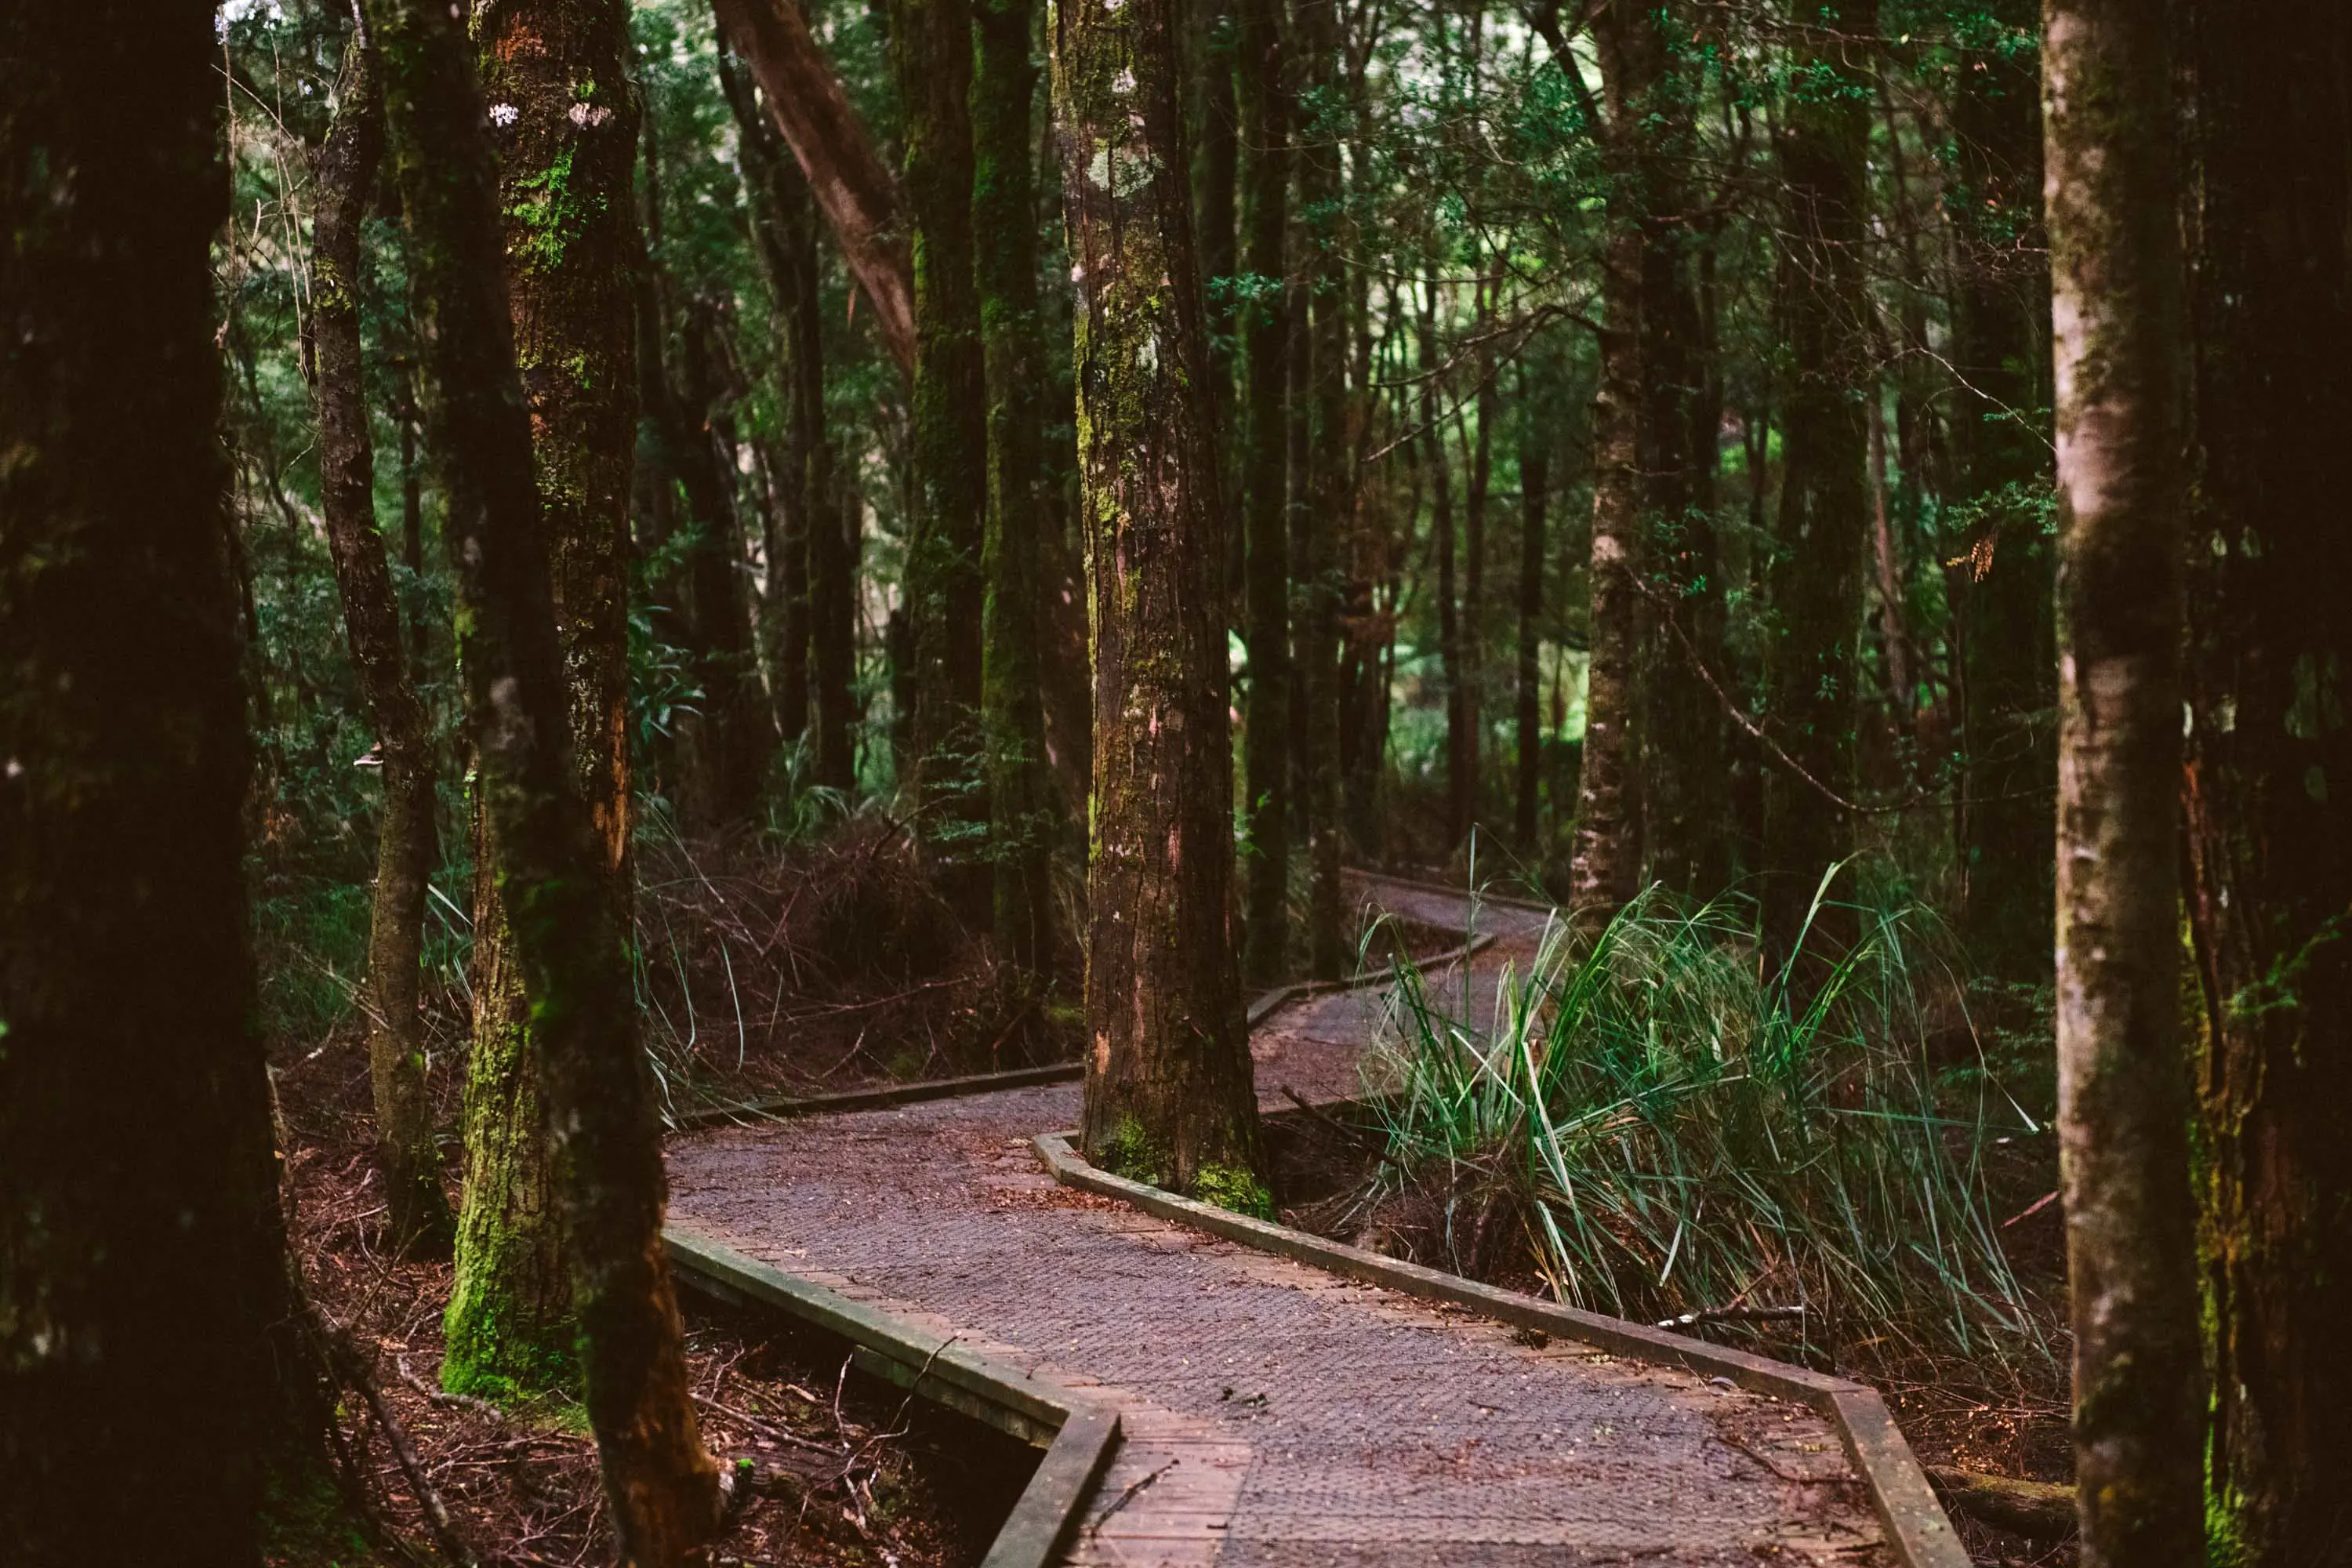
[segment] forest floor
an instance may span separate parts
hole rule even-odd
[[[733,846],[641,845],[640,983],[665,1106],[828,1090],[1027,1065],[1076,1052],[1075,1014],[1059,992],[1019,989],[933,897],[887,826],[868,826],[792,855]],[[609,1562],[612,1545],[593,1445],[580,1405],[562,1396],[514,1410],[440,1394],[437,1381],[451,1264],[388,1253],[373,1146],[364,1022],[354,1011],[319,1038],[273,1049],[290,1240],[313,1310],[353,1348],[450,1519],[455,1549],[484,1564],[576,1565]],[[776,1320],[740,1314],[689,1295],[685,1300],[688,1355],[704,1438],[722,1465],[751,1458],[757,1478],[719,1550],[718,1563],[957,1568],[980,1561],[1035,1460],[1024,1446],[849,1369],[845,1346]],[[446,1562],[425,1501],[365,1400],[346,1398],[337,1422],[364,1501],[362,1540],[339,1528],[307,1533],[271,1560],[293,1568]],[[460,989],[428,998],[429,1081],[454,1189],[467,998]]]
[[[349,1026],[282,1068],[276,1079],[287,1155],[290,1237],[313,1309],[357,1351],[449,1517],[457,1547],[481,1563],[572,1567],[610,1562],[612,1545],[593,1446],[580,1405],[562,1396],[512,1409],[440,1394],[437,1380],[451,1269],[446,1260],[406,1261],[386,1252],[381,1195],[373,1169],[364,1037]],[[722,1465],[751,1459],[756,1479],[719,1549],[716,1563],[814,1564],[833,1568],[960,1568],[980,1561],[1034,1460],[1020,1444],[849,1370],[845,1348],[779,1322],[751,1318],[690,1297],[686,1301],[688,1356],[704,1439]],[[338,1423],[377,1538],[324,1556],[315,1545],[280,1551],[270,1561],[293,1568],[442,1562],[425,1505],[377,1416],[347,1397]],[[436,1073],[446,1121],[454,1126],[456,1072]]]

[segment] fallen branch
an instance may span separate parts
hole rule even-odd
[[[398,1466],[422,1508],[437,1549],[457,1568],[477,1568],[478,1559],[463,1540],[444,1499],[431,1482],[411,1438],[391,1411],[365,1360],[340,1332],[330,1330],[326,1340],[338,1378],[361,1397],[383,1434]]]
[[[1991,1526],[2038,1542],[2060,1542],[2074,1535],[2078,1525],[2074,1488],[2069,1485],[2037,1482],[1965,1471],[1947,1467],[1927,1467],[1926,1472],[1931,1486],[1947,1507]]]

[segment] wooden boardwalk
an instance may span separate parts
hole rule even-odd
[[[1565,1340],[1538,1343],[1491,1321],[1232,1244],[1053,1183],[1028,1140],[1076,1121],[1078,1089],[1061,1084],[707,1132],[671,1145],[673,1220],[774,1267],[893,1312],[1118,1412],[1125,1437],[1066,1555],[1071,1563],[1399,1568],[1445,1565],[1873,1564],[1894,1562],[1832,1427],[1811,1410],[1681,1371],[1616,1359]],[[1312,1100],[1349,1095],[1380,997],[1361,992],[1300,998],[1265,1016],[1252,1034],[1261,1090],[1275,1110],[1286,1086]],[[1469,963],[1473,993],[1530,952],[1542,916],[1498,908],[1479,917],[1497,940]],[[1423,923],[1463,922],[1464,900],[1375,879],[1367,894]]]

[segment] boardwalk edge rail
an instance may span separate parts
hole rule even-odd
[[[1360,1281],[1468,1310],[1518,1328],[1536,1330],[1616,1354],[1725,1378],[1744,1388],[1803,1404],[1833,1424],[1904,1568],[1969,1568],[1970,1560],[1880,1394],[1867,1385],[1633,1322],[1543,1300],[1188,1199],[1096,1168],[1072,1148],[1073,1133],[1047,1133],[1032,1140],[1036,1152],[1058,1184],[1129,1203],[1161,1218]]]
[[[1045,1449],[980,1568],[1046,1568],[1075,1533],[1094,1488],[1120,1436],[1117,1414],[883,1311],[755,1259],[691,1228],[672,1223],[663,1234],[672,1268],[688,1285],[726,1302],[774,1309],[849,1341],[861,1368]]]

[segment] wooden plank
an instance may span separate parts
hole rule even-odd
[[[1547,1301],[1214,1207],[1099,1171],[1074,1152],[1067,1133],[1051,1133],[1034,1139],[1034,1147],[1057,1181],[1079,1189],[1126,1200],[1147,1213],[1343,1277],[1472,1311],[1519,1328],[1536,1329],[1618,1354],[1727,1379],[1741,1387],[1804,1404],[1832,1422],[1901,1562],[1908,1568],[1968,1568],[1969,1557],[1881,1396],[1865,1385],[1641,1324]]]
[[[670,1122],[670,1131],[683,1131],[751,1121],[774,1121],[842,1111],[875,1109],[1024,1088],[1076,1081],[1083,1077],[1083,1064],[1071,1062],[820,1095],[772,1097],[753,1101],[726,1103],[690,1110]]]

